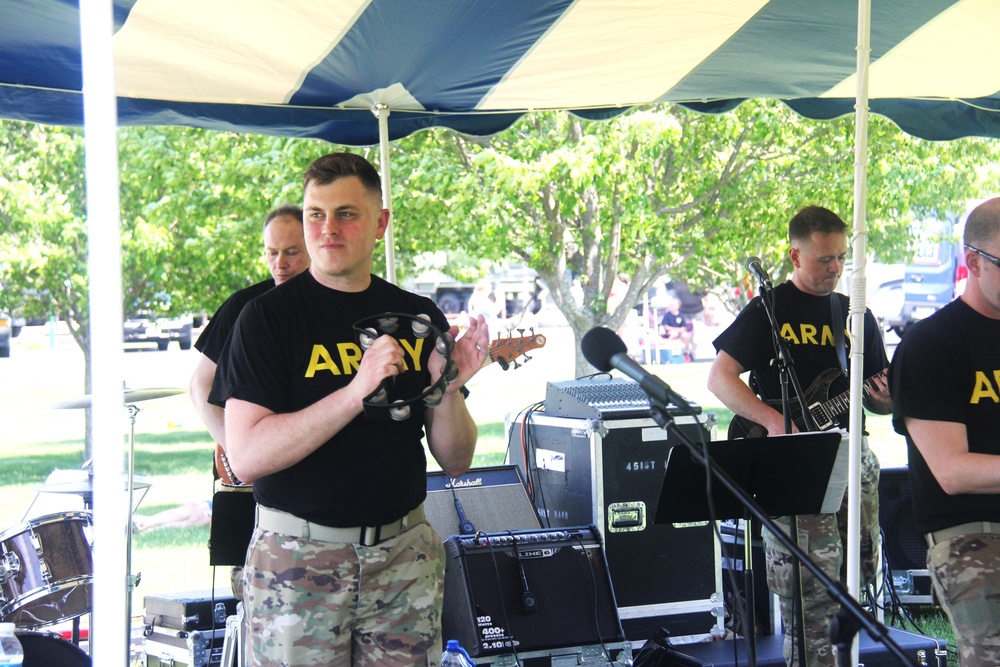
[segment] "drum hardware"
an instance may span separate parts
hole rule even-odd
[[[129,507],[129,519],[126,526],[126,637],[131,641],[132,596],[134,590],[141,580],[141,574],[132,574],[133,514],[136,508],[135,499],[136,486],[134,469],[135,447],[135,423],[137,414],[141,410],[133,403],[186,393],[186,389],[172,388],[130,389],[126,386],[123,390],[123,399],[128,415],[130,424],[129,435],[129,446],[127,464],[127,488]],[[89,408],[92,404],[92,395],[86,395],[77,399],[72,399],[52,406],[57,409],[70,409]],[[85,503],[89,498],[89,492],[85,497]]]
[[[123,389],[123,403],[127,405],[138,402],[167,397],[187,392],[187,389],[175,388],[165,388],[131,389],[127,387]],[[71,409],[90,408],[92,404],[92,395],[88,394],[78,398],[64,401],[51,406],[55,409]]]
[[[0,585],[6,584],[10,577],[20,572],[21,567],[21,563],[16,553],[5,550],[0,560]]]

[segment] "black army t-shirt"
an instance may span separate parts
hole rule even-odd
[[[387,312],[426,313],[439,330],[448,331],[447,320],[432,301],[403,290],[373,275],[370,288],[358,293],[339,292],[318,284],[308,270],[249,303],[241,315],[220,362],[210,400],[217,405],[232,397],[257,404],[277,413],[293,412],[305,408],[347,384],[355,377],[363,352],[352,324],[360,320]],[[373,420],[361,414],[324,445],[296,465],[253,482],[257,502],[327,526],[378,525],[402,517],[421,503],[426,496],[426,460],[422,443],[424,408],[414,403],[410,418],[396,422],[387,415]],[[396,335],[406,354],[406,370],[394,380],[389,399],[414,397],[431,384],[427,364],[434,347],[434,337],[420,338],[414,335],[409,321],[403,320]]]

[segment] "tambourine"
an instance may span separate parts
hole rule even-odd
[[[411,406],[419,402],[428,408],[436,407],[442,400],[449,383],[456,379],[459,371],[458,366],[450,357],[456,342],[451,334],[440,330],[432,323],[429,315],[421,313],[417,315],[397,312],[387,312],[359,320],[353,324],[362,352],[367,351],[380,335],[392,335],[399,331],[400,321],[409,321],[413,336],[422,339],[434,336],[434,350],[445,358],[445,365],[440,378],[417,395],[409,398],[396,398],[391,394],[397,376],[390,376],[384,379],[376,390],[363,399],[364,413],[370,419],[383,418],[387,412],[393,420],[402,421],[411,416]]]

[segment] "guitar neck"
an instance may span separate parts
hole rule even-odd
[[[834,416],[841,414],[849,410],[850,402],[850,389],[822,403],[821,406],[829,415]],[[864,396],[868,397],[874,386],[874,380],[885,375],[880,372],[865,380],[862,385],[862,391]]]
[[[490,345],[488,353],[481,368],[488,366],[493,363],[499,363],[505,371],[512,363],[515,368],[519,365],[517,358],[523,356],[525,360],[529,359],[525,353],[545,346],[546,338],[543,334],[531,334],[533,335],[513,338],[503,338],[493,341]]]
[[[827,430],[835,426],[834,418],[850,409],[850,390],[824,401],[809,402],[818,390],[828,388],[836,371],[830,371],[816,379],[806,392],[807,410],[818,430]],[[728,433],[729,439],[748,437],[763,437],[767,432],[761,425],[734,414]],[[797,400],[793,398],[791,402],[792,420],[800,430],[806,429],[803,411]],[[868,396],[874,387],[874,380],[885,375],[881,371],[863,382],[863,395]],[[763,401],[776,409],[781,410],[781,402],[774,400]]]

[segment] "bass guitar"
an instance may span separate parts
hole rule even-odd
[[[819,375],[805,392],[805,398],[808,412],[816,425],[816,430],[823,431],[836,427],[834,419],[849,409],[850,392],[846,391],[826,400],[821,400],[828,395],[830,386],[841,373],[839,369],[828,369]],[[728,439],[764,437],[768,431],[762,426],[748,419],[734,415],[728,430]],[[793,397],[790,403],[793,423],[803,432],[807,430],[803,416],[803,412],[797,400]],[[875,379],[884,377],[884,372],[879,372],[863,382],[863,395],[868,396],[873,388]],[[764,400],[766,404],[780,411],[782,406],[781,400]]]
[[[490,343],[488,353],[482,368],[496,362],[504,371],[512,367],[517,368],[530,360],[526,353],[545,346],[546,339],[545,335],[532,333],[527,336],[500,338]],[[231,469],[222,446],[216,442],[214,460],[216,474],[223,486],[232,487],[249,487],[253,484],[244,483],[238,479]],[[518,361],[523,356],[525,361]]]

